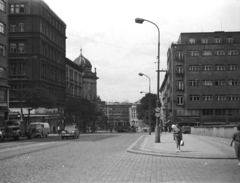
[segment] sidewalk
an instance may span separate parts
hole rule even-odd
[[[133,144],[127,149],[128,152],[140,154],[144,154],[158,156],[174,157],[189,158],[215,159],[236,159],[235,155],[234,148],[230,146],[231,139],[214,137],[205,136],[201,136],[189,134],[183,134],[183,138],[185,145],[181,147],[181,152],[176,153],[176,145],[173,139],[173,133],[163,132],[160,137],[160,143],[155,143],[155,134],[153,133],[150,135],[146,134],[141,137]]]

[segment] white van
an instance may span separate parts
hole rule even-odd
[[[30,137],[29,138],[37,136],[36,137],[40,136],[38,137],[42,137],[44,136],[48,137],[48,136],[50,132],[50,127],[48,123],[42,122],[32,122],[34,123],[30,123],[29,128],[33,129],[35,128],[39,130],[33,130],[31,131],[36,133],[30,134],[29,135]]]

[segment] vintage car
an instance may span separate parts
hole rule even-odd
[[[36,137],[40,137],[40,138],[44,136],[48,137],[48,136],[50,132],[50,128],[48,123],[38,122],[32,122],[34,123],[30,123],[27,128],[28,134],[28,138],[30,139]]]
[[[76,125],[74,124],[67,124],[64,129],[63,131],[62,129],[61,135],[62,139],[66,138],[71,137],[75,139],[75,138],[79,138],[80,134],[78,129]]]
[[[191,126],[183,126],[182,129],[182,133],[185,134],[191,134]]]

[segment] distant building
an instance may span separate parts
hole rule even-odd
[[[166,119],[170,119],[173,123],[178,123],[182,125],[216,125],[231,124],[235,125],[240,123],[240,62],[240,32],[222,32],[190,33],[181,33],[177,43],[173,43],[169,49],[167,55],[167,72],[163,83],[161,87],[161,94],[163,105],[167,105]]]
[[[8,0],[0,0],[0,124],[6,119],[8,118],[9,104],[9,94],[8,75]]]
[[[130,113],[129,113],[131,106],[132,108],[132,103],[128,103],[110,102],[106,102],[104,106],[102,104],[102,110],[107,117],[108,117],[108,121],[109,125],[115,128],[120,124],[124,124],[126,126],[130,126],[130,121],[129,123],[130,117]]]
[[[95,67],[95,72],[92,72],[92,66],[89,60],[85,58],[82,54],[82,48],[81,51],[80,56],[75,59],[74,62],[76,64],[81,68],[83,68],[83,88],[81,92],[82,92],[82,97],[92,101],[97,99],[97,79],[99,79],[97,76],[96,69]]]
[[[130,126],[133,126],[138,127],[139,125],[139,120],[137,116],[137,105],[140,105],[140,100],[136,102],[132,104],[132,105],[129,109],[129,120]]]

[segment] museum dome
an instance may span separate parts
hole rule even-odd
[[[82,54],[82,48],[80,51],[80,56],[75,59],[74,62],[75,63],[81,67],[90,67],[91,69],[92,66],[89,60],[85,58]]]

